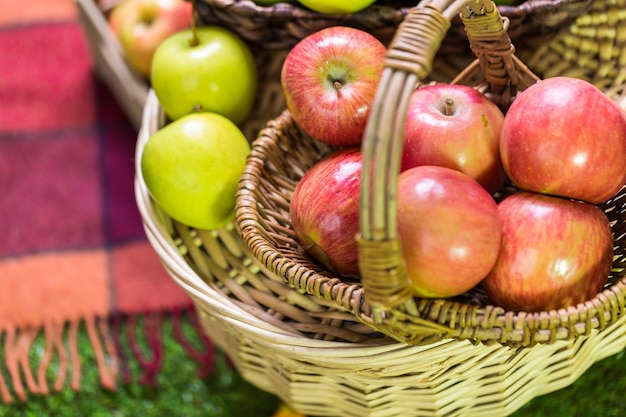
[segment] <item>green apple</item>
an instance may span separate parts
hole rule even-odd
[[[234,208],[238,181],[244,169],[250,146],[241,130],[227,118],[216,113],[198,112],[181,117],[152,134],[145,147],[141,161],[141,170],[148,190],[160,207],[172,218],[191,227],[208,230],[222,227],[234,218]]]
[[[374,3],[376,0],[344,0],[340,1],[334,0],[298,0],[301,4],[314,11],[327,14],[335,14],[354,13],[362,10]]]
[[[248,46],[237,34],[226,28],[215,26],[204,26],[179,32],[169,37],[158,46],[153,58],[151,76],[151,84],[167,116],[174,120],[198,110],[219,113],[239,125],[246,119],[250,112],[256,95],[257,83],[257,72],[254,58]]]

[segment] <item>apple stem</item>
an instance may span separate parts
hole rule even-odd
[[[333,88],[336,90],[341,90],[341,89],[343,85],[340,81],[336,80],[334,80],[333,83]]]
[[[198,0],[191,0],[192,4],[192,13],[191,26],[192,38],[189,44],[193,47],[195,47],[199,45],[199,41],[197,36],[196,27],[196,1]]]
[[[443,113],[447,116],[451,116],[453,113],[454,100],[451,98],[447,98],[445,101],[445,105]]]

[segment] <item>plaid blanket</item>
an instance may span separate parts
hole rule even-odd
[[[28,393],[45,393],[67,387],[80,388],[81,366],[97,366],[103,386],[113,389],[118,383],[136,380],[145,383],[153,383],[163,358],[160,324],[167,313],[177,320],[190,320],[197,326],[191,300],[167,275],[145,237],[133,194],[135,132],[106,88],[95,78],[86,41],[73,0],[32,0],[25,4],[18,0],[2,0],[0,12],[0,289],[0,398],[5,402],[27,399]],[[204,373],[210,371],[214,352],[209,340],[204,336],[204,350],[193,349],[181,334],[179,338]],[[77,333],[87,332],[97,363],[83,363],[77,352]],[[130,375],[129,360],[141,364],[143,376]],[[136,334],[144,338],[152,352],[137,348]],[[44,336],[46,349],[33,349],[33,341]],[[56,377],[50,382],[49,375],[53,361]],[[125,352],[121,347],[123,342],[131,348]]]

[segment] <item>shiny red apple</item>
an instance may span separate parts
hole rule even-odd
[[[387,51],[385,46],[374,36],[362,30],[341,26],[333,26],[316,32],[304,38],[291,49],[284,62],[281,73],[281,82],[287,106],[294,120],[307,135],[319,141],[333,145],[355,145],[361,142],[363,134],[373,100],[384,66],[384,61]]]
[[[501,231],[497,205],[493,197],[477,182],[466,174],[449,168],[434,166],[418,166],[402,172],[398,179],[398,230],[408,274],[415,294],[422,297],[452,297],[463,293],[474,287],[488,274],[495,263],[500,249]]]
[[[290,202],[290,210],[291,224],[303,247],[311,256],[327,269],[342,275],[351,276],[358,276],[358,250],[355,237],[358,232],[360,175],[362,166],[361,151],[357,146],[336,151],[318,162],[310,168],[297,184]]]
[[[443,166],[463,172],[476,180],[487,190],[493,194],[505,183],[506,177],[500,158],[499,142],[504,115],[497,105],[480,92],[470,86],[446,84],[434,84],[417,89],[411,96],[406,121],[402,162],[402,170],[421,165],[432,165]]]
[[[511,310],[536,311],[564,308],[591,299],[600,291],[607,280],[611,268],[613,255],[613,236],[607,217],[599,208],[589,203],[535,193],[519,192],[504,199],[498,207],[503,233],[502,249],[495,267],[483,283],[489,297],[495,304]]]
[[[523,91],[515,100],[507,111],[503,125],[501,144],[501,157],[508,176],[517,186],[525,190],[583,200],[590,203],[601,203],[615,195],[626,182],[626,123],[623,110],[615,103],[589,82],[569,77],[555,77],[542,80]]]

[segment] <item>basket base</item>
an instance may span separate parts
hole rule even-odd
[[[328,347],[328,343],[302,338],[298,341],[256,329],[207,305],[206,300],[195,299],[197,310],[205,332],[231,359],[243,378],[259,388],[277,396],[295,410],[310,416],[334,416],[357,417],[391,416],[502,417],[511,415],[534,398],[563,388],[573,383],[593,364],[626,348],[626,315],[604,331],[594,331],[573,341],[559,341],[551,345],[540,344],[530,348],[512,348],[497,344],[473,345],[467,341],[445,340],[426,346],[410,346],[381,339],[379,344],[362,344],[334,343],[334,347]]]

